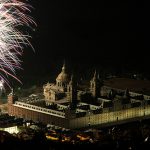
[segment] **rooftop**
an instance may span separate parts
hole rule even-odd
[[[116,88],[125,90],[127,88],[131,91],[132,91],[145,94],[150,94],[150,81],[148,80],[138,80],[126,78],[111,78],[113,79],[106,80],[104,81],[104,85],[109,86],[113,88]]]

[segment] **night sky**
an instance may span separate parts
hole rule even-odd
[[[149,12],[148,5],[142,1],[131,0],[113,1],[104,0],[100,1],[70,0],[66,0],[62,1],[58,0],[29,0],[29,2],[34,8],[31,14],[34,18],[37,24],[36,31],[31,33],[33,38],[31,41],[35,49],[35,54],[30,48],[26,48],[22,59],[23,59],[22,67],[24,68],[20,76],[22,80],[26,80],[28,77],[39,78],[40,80],[43,76],[56,74],[59,72],[64,59],[65,59],[70,66],[75,68],[81,72],[91,67],[114,68],[125,68],[136,69],[144,72],[148,66],[149,60],[148,49],[149,51],[149,31],[148,27],[149,17]]]

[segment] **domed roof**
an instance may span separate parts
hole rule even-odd
[[[69,77],[67,73],[66,74],[66,70],[65,63],[62,68],[62,71],[61,72],[56,79],[57,82],[68,82],[69,81]]]

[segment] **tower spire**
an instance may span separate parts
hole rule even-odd
[[[75,108],[76,107],[77,99],[77,85],[75,84],[77,84],[73,74],[72,73],[70,81],[67,87],[67,96],[68,100],[73,107]]]
[[[94,79],[98,78],[97,77],[97,73],[96,68],[94,74]]]
[[[90,90],[92,94],[92,95],[94,98],[98,98],[100,95],[100,89],[101,87],[99,78],[99,74],[97,74],[97,70],[95,69],[94,75],[90,82]]]
[[[72,73],[70,83],[73,83],[74,79],[74,75]]]
[[[63,67],[62,68],[62,72],[66,72],[66,63],[64,59]]]
[[[93,79],[93,81],[97,80],[97,70],[95,69],[94,75],[92,79]]]

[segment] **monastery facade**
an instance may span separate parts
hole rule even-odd
[[[73,75],[69,75],[66,69],[65,63],[62,68],[61,72],[56,79],[56,83],[48,83],[43,86],[43,93],[44,97],[40,99],[37,95],[33,95],[27,98],[19,98],[15,95],[13,91],[8,95],[8,111],[9,115],[11,115],[22,118],[26,120],[31,120],[41,122],[45,124],[49,124],[56,125],[61,127],[74,129],[75,128],[81,128],[91,126],[99,126],[108,125],[125,122],[131,121],[137,119],[145,118],[150,116],[150,96],[136,93],[129,91],[128,89],[124,90],[117,89],[110,87],[104,86],[102,81],[96,71],[95,72],[92,78],[89,82],[89,86],[86,90],[82,88],[78,85],[76,77]]]

